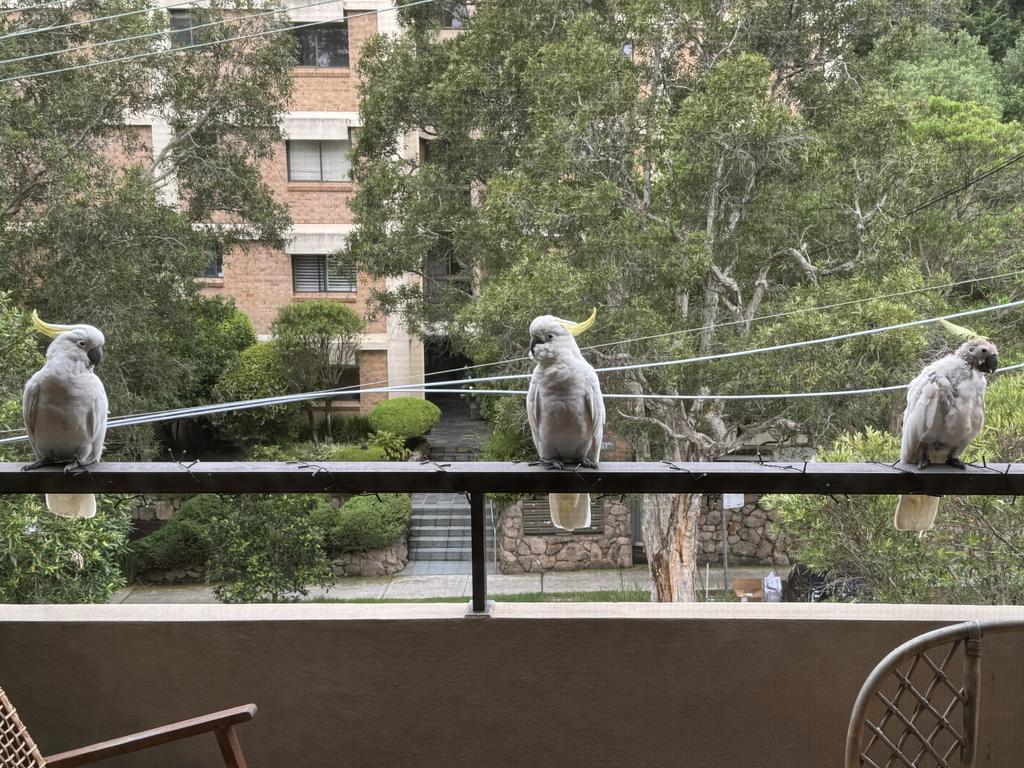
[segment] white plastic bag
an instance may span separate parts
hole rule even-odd
[[[781,578],[773,568],[763,579],[763,601],[767,603],[770,602],[782,602],[782,583]]]

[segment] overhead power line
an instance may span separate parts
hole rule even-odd
[[[929,286],[910,290],[878,295],[826,305],[802,308],[788,312],[768,314],[751,318],[751,322],[781,318],[808,312],[823,311],[840,307],[876,301],[912,294],[947,288],[1024,274],[1024,269],[1015,271]],[[424,373],[422,379],[473,370],[506,365],[523,361],[529,361],[530,357],[518,357],[503,360],[456,367]],[[582,351],[590,350],[612,345],[618,345],[680,333],[700,331],[704,328],[696,328],[686,330],[620,340],[582,347]],[[383,379],[340,388],[331,391],[338,395],[357,394],[369,387],[377,387],[389,385],[392,379]],[[419,385],[419,375],[412,377],[406,377],[406,384],[395,384],[396,387]],[[147,415],[146,411],[119,417],[124,419]],[[0,430],[0,434],[24,431],[17,429]],[[446,382],[437,382],[436,386],[440,386]],[[461,382],[466,380],[460,379],[455,381]],[[428,386],[435,386],[433,382]],[[455,390],[461,392],[466,390]]]
[[[57,6],[70,1],[68,0],[49,0],[51,1],[32,5],[24,6],[6,7],[0,8],[0,14],[5,14],[15,12],[21,12]]]
[[[385,393],[441,392],[446,387],[460,387],[467,384],[529,379],[529,373],[470,379],[459,379],[421,384],[363,388],[356,390],[337,389],[285,395],[155,412],[111,420],[107,427],[127,426],[197,417],[249,409],[331,398],[346,395]],[[931,318],[822,338],[700,357],[668,361],[660,361],[597,369],[598,373],[703,362],[820,344],[886,332],[936,322],[941,319],[955,319],[1024,305],[1024,300],[1012,302]],[[693,399],[720,399],[714,395],[689,396],[665,396],[658,398]],[[751,399],[779,399],[781,395],[766,393],[749,397]],[[1,439],[0,444],[22,441],[24,436]],[[721,399],[743,399],[742,395],[725,395]],[[850,394],[862,392],[851,390]],[[797,394],[793,396],[813,396]],[[508,390],[497,390],[504,393]]]
[[[180,30],[166,29],[114,39],[86,43],[78,46],[31,54],[9,59],[0,60],[0,65],[4,65],[46,57],[70,53],[138,40],[163,37],[171,37],[178,33],[191,32],[201,29],[214,27],[282,13],[285,9],[275,8],[275,9],[237,16],[193,25]],[[287,12],[328,4],[335,4],[340,0],[314,0],[316,1],[289,7]],[[181,4],[191,4],[194,0],[190,0]],[[5,38],[1,35],[0,40]]]
[[[62,73],[92,68],[150,57],[178,53],[183,51],[201,49],[229,42],[257,38],[308,27],[316,26],[327,23],[344,23],[352,19],[389,12],[435,2],[437,0],[414,0],[410,2],[332,19],[295,24],[278,28],[228,37],[219,40],[146,52],[59,68],[1,78],[0,83],[22,81]]]
[[[195,0],[183,0],[183,1],[170,4],[159,8],[150,6],[101,17],[91,17],[61,24],[16,31],[11,33],[0,35],[0,40],[59,30],[92,24],[97,22],[150,13],[157,11],[192,5]],[[44,4],[36,7],[43,7],[49,4]]]

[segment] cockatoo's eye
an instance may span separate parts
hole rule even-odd
[[[549,340],[549,341],[553,339],[554,335],[552,333],[548,333],[546,338]]]
[[[85,347],[86,343],[84,340],[80,340],[76,343],[81,347]]]

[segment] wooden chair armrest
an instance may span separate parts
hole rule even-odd
[[[112,757],[126,754],[212,731],[223,731],[237,724],[252,720],[257,709],[255,704],[248,704],[167,725],[58,754],[44,758],[47,768],[72,768]]]

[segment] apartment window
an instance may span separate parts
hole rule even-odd
[[[199,274],[200,277],[209,278],[223,278],[223,253],[218,249],[214,257],[211,261]]]
[[[170,40],[172,47],[181,47],[190,46],[198,42],[198,34],[193,29],[193,22],[191,14],[188,10],[170,10]]]
[[[287,144],[288,176],[289,181],[346,181],[350,179],[351,163],[350,154],[351,146],[349,141],[289,140]]]
[[[298,26],[293,29],[298,45],[298,65],[307,67],[328,68],[349,68],[349,53],[348,30],[346,23],[309,25]]]
[[[468,9],[465,3],[454,2],[448,4],[441,9],[442,23],[442,27],[449,29],[457,29],[461,28],[468,17]]]
[[[294,292],[355,292],[357,287],[356,266],[343,256],[317,254],[313,255],[292,255],[293,285]]]

